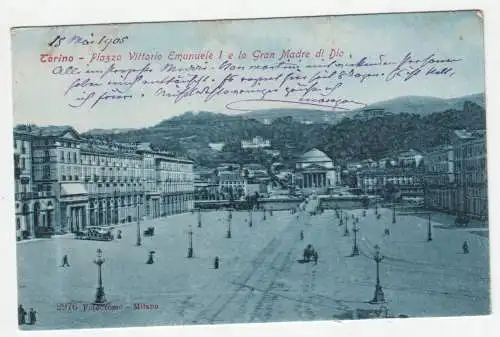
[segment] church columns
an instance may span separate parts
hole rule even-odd
[[[303,173],[303,180],[302,184],[303,188],[323,188],[328,186],[328,181],[326,173],[320,172],[322,173],[319,172],[315,173]]]

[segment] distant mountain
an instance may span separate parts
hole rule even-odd
[[[85,132],[86,135],[93,136],[110,135],[114,134],[118,134],[128,132],[134,130],[136,130],[132,128],[116,128],[112,129],[92,129]]]
[[[278,108],[274,109],[267,109],[251,111],[240,115],[245,117],[254,119],[266,124],[270,124],[276,119],[290,116],[296,121],[304,124],[315,123],[320,123],[335,124],[341,121],[345,117],[350,115],[350,112],[340,111],[329,111],[300,108]]]
[[[348,111],[328,111],[309,109],[265,109],[252,111],[239,115],[254,119],[266,124],[272,123],[275,119],[290,116],[296,121],[303,123],[320,123],[335,124],[341,121],[345,117],[354,117],[362,114],[366,110],[383,109],[386,113],[393,114],[405,113],[423,115],[450,110],[461,110],[465,101],[469,101],[484,107],[485,105],[484,93],[479,93],[460,97],[448,99],[426,96],[404,96],[389,100],[378,102],[359,109]]]
[[[450,143],[450,131],[458,129],[485,129],[485,110],[481,103],[481,95],[472,95],[465,98],[446,100],[430,97],[406,97],[379,103],[378,107],[382,106],[394,113],[375,115],[366,114],[361,119],[354,110],[350,116],[336,123],[315,122],[309,123],[311,116],[318,117],[326,112],[318,111],[313,112],[296,109],[280,109],[261,111],[260,117],[277,117],[272,121],[261,122],[245,114],[232,116],[213,112],[187,112],[182,115],[167,119],[151,127],[120,132],[116,129],[96,136],[121,142],[148,142],[155,148],[174,153],[187,155],[201,165],[208,167],[215,167],[221,163],[233,162],[244,163],[264,163],[272,157],[263,151],[241,149],[241,141],[258,136],[270,141],[272,150],[277,150],[280,154],[278,160],[292,167],[297,156],[313,148],[318,148],[332,158],[366,159],[371,158],[376,159],[389,152],[411,149],[422,151],[440,145]],[[224,147],[217,152],[208,145],[212,143],[225,143]],[[432,106],[427,110],[421,106]]]
[[[369,105],[364,108],[351,111],[350,114],[356,114],[362,112],[363,110],[378,109],[382,109],[386,112],[394,114],[405,113],[424,115],[451,110],[461,110],[466,100],[484,107],[485,103],[484,93],[483,93],[482,93],[447,99],[427,96],[404,96],[389,100],[379,102]]]

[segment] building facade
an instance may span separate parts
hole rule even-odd
[[[271,142],[259,136],[257,136],[250,140],[242,140],[241,143],[241,148],[246,149],[268,148],[271,147]]]
[[[460,141],[455,144],[455,159],[457,190],[457,212],[474,218],[478,218],[483,220],[487,219],[488,213],[487,173],[486,158],[486,146],[485,139],[483,134],[472,140]]]
[[[19,237],[33,237],[42,228],[51,228],[60,233],[80,231],[88,226],[106,226],[134,221],[140,218],[154,218],[187,211],[193,208],[194,181],[193,162],[187,159],[177,158],[166,153],[154,151],[148,146],[138,146],[134,144],[113,143],[83,137],[70,127],[41,127],[31,126],[14,129],[14,154],[16,197],[16,227]]]
[[[403,167],[418,167],[423,159],[424,157],[421,153],[413,149],[409,149],[411,150],[400,152],[397,157],[398,165],[398,166]]]
[[[425,155],[425,205],[430,208],[454,214],[467,216],[473,218],[485,220],[488,215],[486,152],[486,145],[483,131],[454,130],[452,138],[452,144],[436,148]]]
[[[197,167],[194,171],[195,178],[194,183],[195,196],[195,200],[218,200],[220,197],[219,189],[219,185],[217,180],[217,176],[213,169]]]
[[[456,212],[456,190],[455,153],[454,149],[451,145],[447,145],[434,148],[425,154],[424,195],[424,205],[428,208],[451,213]]]
[[[357,187],[365,194],[383,194],[386,186],[389,183],[395,185],[398,190],[401,197],[423,197],[424,192],[423,185],[423,178],[421,173],[416,170],[397,168],[392,168],[388,169],[365,169],[357,172]]]
[[[244,195],[247,188],[247,180],[242,174],[240,170],[234,171],[220,171],[218,174],[218,178],[219,192],[223,195],[224,199],[238,199]]]

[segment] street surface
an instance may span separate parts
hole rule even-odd
[[[142,246],[136,247],[136,224],[121,225],[123,239],[109,242],[75,240],[70,236],[18,243],[19,298],[24,307],[37,309],[38,325],[21,327],[27,329],[88,328],[186,324],[204,324],[309,320],[351,319],[373,317],[381,312],[390,316],[406,315],[410,317],[435,316],[480,315],[489,313],[489,280],[488,237],[464,230],[446,229],[443,223],[433,223],[432,241],[427,242],[427,221],[425,216],[397,214],[397,223],[392,224],[392,209],[380,209],[381,219],[376,219],[373,209],[368,209],[364,218],[361,210],[347,210],[350,236],[346,237],[334,212],[330,210],[318,215],[280,211],[262,218],[262,212],[254,212],[252,228],[248,224],[248,212],[234,212],[231,224],[232,238],[226,238],[228,212],[222,211],[203,212],[201,229],[197,227],[197,214],[185,214],[142,222],[141,232],[149,226],[155,226],[155,236],[142,238]],[[98,248],[102,249],[105,262],[102,267],[103,287],[111,309],[103,312],[83,310],[83,305],[93,302],[97,284],[97,267],[93,262]],[[376,278],[373,256],[375,243],[379,245],[381,254],[386,256],[380,265],[380,280],[387,303],[374,305],[367,302],[373,298]],[[353,245],[352,214],[359,217],[359,256],[350,257]],[[300,263],[304,248],[310,243],[319,254],[319,262]],[[189,225],[192,225],[194,258],[187,259]],[[70,267],[60,267],[63,254],[68,254]],[[155,251],[153,264],[145,264],[149,251]],[[150,309],[134,309],[134,303],[148,304]],[[466,239],[471,253],[464,254],[461,247]],[[220,269],[214,269],[214,256],[220,257]],[[388,225],[390,236],[383,235]],[[304,233],[304,240],[299,239],[301,229]]]

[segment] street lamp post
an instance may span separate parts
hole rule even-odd
[[[252,227],[253,225],[253,220],[252,209],[250,209],[249,212],[249,227]]]
[[[228,217],[228,226],[226,236],[226,238],[230,238],[232,237],[231,230],[231,220],[232,218],[231,209]]]
[[[198,212],[198,228],[201,228],[202,226],[201,214],[201,210],[199,207]]]
[[[188,234],[189,238],[189,244],[187,257],[190,258],[194,257],[193,256],[193,242],[192,238],[193,236],[193,232],[190,224],[189,226],[189,230]]]
[[[102,256],[102,251],[99,247],[99,249],[97,249],[97,258],[93,261],[98,267],[98,285],[95,297],[94,304],[104,304],[106,301],[103,285],[102,287],[102,275],[101,273],[102,265],[105,261],[105,260]]]
[[[266,211],[264,207],[263,210],[263,215],[262,220],[265,221],[266,219]]]
[[[392,223],[396,223],[396,207],[394,203],[393,205],[393,210]]]
[[[432,228],[431,219],[431,215],[429,212],[428,217],[428,228],[427,237],[427,241],[432,241]]]
[[[136,246],[141,246],[141,237],[140,220],[140,213],[139,209],[140,205],[141,204],[137,203],[137,237]]]
[[[353,228],[352,230],[354,234],[353,247],[353,248],[351,256],[358,256],[359,254],[359,250],[357,242],[357,234],[359,230],[359,228],[356,223],[353,224]]]
[[[375,245],[375,254],[373,257],[376,263],[376,281],[374,297],[371,301],[368,302],[371,304],[378,304],[385,303],[384,293],[383,292],[382,287],[380,283],[379,270],[379,266],[380,262],[385,258],[380,253],[380,247],[377,245]]]
[[[349,236],[348,225],[348,216],[346,213],[345,218],[345,224],[344,222],[345,228],[343,236]]]

